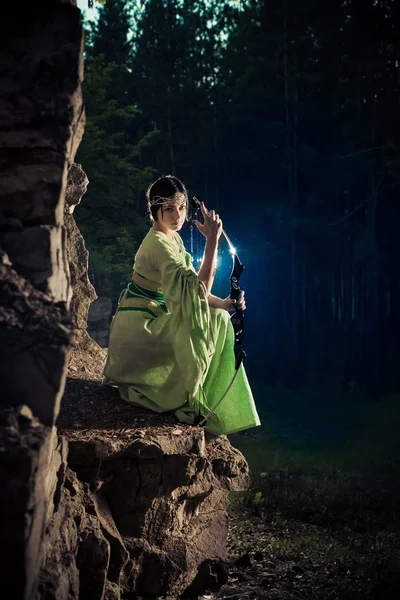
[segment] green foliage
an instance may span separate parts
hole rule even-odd
[[[132,83],[137,101],[149,121],[154,122],[160,131],[160,142],[151,157],[152,162],[160,172],[175,172],[193,189],[209,189],[214,193],[216,183],[213,170],[218,119],[216,101],[219,91],[218,86],[219,60],[229,13],[229,3],[212,0],[198,2],[177,0],[166,2],[148,0],[138,17],[132,40],[134,47],[132,67]]]
[[[87,122],[83,139],[79,148],[76,160],[82,164],[89,179],[88,191],[76,216],[90,252],[90,259],[93,265],[109,274],[113,292],[117,295],[120,288],[130,277],[134,254],[146,230],[146,223],[137,211],[137,198],[153,178],[153,171],[151,167],[144,168],[140,166],[140,157],[142,149],[150,145],[157,136],[157,131],[151,131],[136,141],[131,134],[141,113],[132,106],[121,106],[113,99],[109,99],[116,64],[107,64],[101,56],[86,59],[83,93],[86,102]]]
[[[132,46],[129,39],[132,21],[128,7],[130,3],[125,0],[114,0],[111,2],[107,2],[98,9],[98,16],[96,22],[86,24],[86,33],[87,39],[86,50],[88,57],[96,57],[102,55],[106,63],[115,63],[116,70],[118,74],[127,74],[132,52]],[[113,92],[127,92],[124,88],[120,89],[114,88]],[[120,85],[123,80],[117,81]]]

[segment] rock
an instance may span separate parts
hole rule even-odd
[[[66,211],[71,215],[74,211],[76,205],[80,203],[81,199],[86,192],[89,181],[81,165],[74,163],[73,162],[68,171],[67,184],[65,192],[65,203]]]
[[[7,252],[15,270],[40,290],[56,299],[69,303],[71,296],[71,291],[68,273],[68,267],[65,252],[65,227],[41,225],[42,226],[32,226],[19,231],[0,232],[0,245]]]
[[[24,589],[34,592],[37,584],[37,575],[44,558],[43,533],[58,507],[65,468],[65,443],[58,441],[55,428],[27,422],[20,422],[21,408],[0,408],[0,423],[4,423],[14,414],[16,427],[12,429],[0,425],[0,476],[2,481],[8,483],[3,488],[0,497],[0,523],[1,539],[7,548],[7,552],[3,553],[1,569],[2,575],[2,585],[10,598],[25,598]]]
[[[76,224],[74,217],[70,214],[69,209],[70,205],[66,205],[65,220],[65,225],[67,237],[66,246],[72,292],[72,297],[70,305],[70,309],[74,322],[74,328],[80,330],[86,330],[89,308],[91,304],[97,297],[95,290],[88,277],[88,252],[85,246],[84,240]],[[70,183],[70,176],[68,177],[67,193],[70,203],[74,202],[76,204],[80,201],[80,197],[73,194],[82,192],[82,188],[77,184]],[[72,164],[70,171],[74,173],[76,165]]]
[[[103,371],[106,358],[106,350],[100,347],[89,335],[86,330],[75,329],[73,333],[73,343],[70,352],[70,360],[68,368],[68,373],[70,377],[76,377],[80,374],[90,372],[92,379],[102,380]]]
[[[102,347],[107,347],[108,345],[109,334],[112,306],[111,298],[100,296],[97,300],[92,303],[89,310],[88,321],[88,332],[93,339]]]
[[[30,411],[46,425],[52,425],[57,417],[65,382],[65,374],[68,357],[68,348],[71,337],[69,316],[64,305],[54,303],[51,298],[39,291],[15,271],[7,261],[0,265],[0,375],[2,382],[2,393],[0,403],[7,406],[20,406],[22,400]]]
[[[102,599],[104,595],[106,587],[107,576],[110,560],[110,546],[102,532],[99,520],[94,516],[86,514],[85,523],[85,528],[80,528],[79,535],[79,542],[78,551],[76,559],[76,565],[80,573],[80,585],[79,596],[85,598]]]
[[[77,340],[81,337],[81,332],[86,330],[93,341],[93,349],[95,344],[107,348],[112,304],[111,298],[102,294],[98,297],[95,289],[88,277],[88,259],[89,255],[82,236],[72,214],[76,206],[80,203],[88,184],[88,179],[81,166],[74,163],[69,168],[66,191],[66,198],[64,219],[67,236],[67,253],[72,290],[72,298],[70,308],[74,320]]]
[[[237,558],[233,563],[233,565],[237,568],[244,569],[251,568],[252,565],[249,553],[246,552],[246,553]]]
[[[80,87],[83,74],[82,29],[78,8],[65,3],[54,2],[28,6],[25,11],[26,27],[21,28],[20,14],[16,6],[10,8],[7,20],[3,20],[0,32],[3,50],[0,67],[4,75],[0,92],[0,152],[2,156],[0,183],[0,222],[2,226],[0,245],[6,250],[16,270],[41,290],[52,295],[56,301],[68,302],[70,295],[65,249],[65,235],[63,225],[63,213],[66,166],[73,158],[82,136],[85,119]],[[62,85],[58,83],[61,73]]]
[[[206,590],[209,591],[215,591],[220,589],[222,585],[226,584],[228,577],[226,565],[223,561],[208,559],[203,562],[199,567],[196,576],[189,587],[187,588],[182,596],[182,599],[191,599],[196,598]]]
[[[178,597],[181,593],[187,598],[192,598],[207,589],[217,589],[226,582],[227,497],[231,489],[246,489],[249,481],[247,464],[242,455],[232,447],[226,437],[216,438],[206,445],[203,429],[180,425],[180,435],[175,435],[176,426],[170,425],[160,429],[138,429],[138,436],[128,421],[128,434],[114,432],[112,436],[93,430],[89,437],[77,430],[63,430],[69,444],[69,464],[78,477],[77,486],[86,493],[78,493],[83,511],[97,519],[83,519],[78,527],[78,538],[84,540],[85,549],[78,551],[79,571],[87,576],[86,569],[95,569],[88,578],[87,596],[95,600],[107,592],[112,598],[115,591],[108,584],[117,584],[122,596],[131,594]],[[230,464],[221,477],[215,473],[212,465],[217,458]],[[94,563],[87,563],[90,556],[94,556]],[[120,425],[124,432],[124,421]]]
[[[0,185],[0,214],[5,217],[18,219],[27,227],[38,224],[53,226],[62,225],[63,213],[63,195],[65,183],[66,161],[72,162],[83,134],[85,119],[80,87],[83,74],[82,29],[79,10],[68,3],[48,2],[24,6],[25,27],[21,27],[20,7],[11,5],[7,18],[2,20],[1,29],[2,49],[1,67],[4,74],[0,94],[0,148],[3,158]]]
[[[90,306],[97,298],[97,294],[88,276],[88,254],[83,237],[72,214],[74,207],[79,204],[88,184],[88,180],[81,166],[73,163],[69,169],[66,190],[66,199],[64,219],[67,239],[66,246],[72,293],[70,305],[70,310],[74,326],[73,348],[70,354],[69,373],[72,374],[83,367],[88,370],[89,363],[98,377],[102,376],[105,359],[105,353],[99,345],[87,332],[88,316]]]
[[[68,2],[25,3],[21,19],[21,6],[15,3],[8,7],[7,16],[0,21],[2,84],[0,88],[0,242],[4,250],[0,252],[0,374],[2,385],[0,405],[0,475],[3,487],[0,497],[0,538],[4,549],[0,571],[3,595],[16,600],[33,600],[39,585],[39,573],[45,561],[49,569],[51,586],[39,598],[73,599],[79,596],[79,576],[75,563],[74,525],[68,516],[69,505],[63,504],[63,484],[66,467],[66,445],[58,438],[54,425],[64,387],[71,332],[68,304],[71,295],[65,245],[64,212],[64,193],[68,166],[73,160],[83,133],[85,115],[81,92],[83,73],[83,34],[79,9]],[[66,542],[54,562],[47,558],[52,550],[57,554],[58,541],[65,538]],[[47,542],[52,523],[54,533],[50,549]]]

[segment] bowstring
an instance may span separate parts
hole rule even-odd
[[[234,374],[227,388],[222,396],[213,408],[212,407],[209,411],[203,418],[199,423],[199,426],[202,426],[208,419],[211,415],[215,413],[217,409],[224,399],[226,395],[227,395],[233,384],[240,369],[236,369]]]
[[[190,251],[192,258],[193,256],[194,247],[193,242],[193,224],[194,223],[190,222]]]

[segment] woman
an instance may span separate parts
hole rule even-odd
[[[217,434],[228,434],[260,424],[252,394],[242,365],[229,391],[216,409],[212,411],[228,388],[234,376],[234,335],[228,311],[235,309],[231,298],[221,299],[211,294],[216,265],[218,243],[222,230],[222,223],[218,215],[202,206],[203,223],[193,221],[206,239],[204,257],[198,274],[194,270],[191,257],[185,250],[179,232],[188,216],[188,197],[186,189],[180,180],[172,176],[164,176],[155,181],[147,191],[148,210],[152,226],[139,248],[135,258],[132,281],[123,293],[111,327],[107,361],[104,373],[104,384],[118,387],[121,396],[124,400],[158,412],[173,411],[179,420],[191,424],[198,423],[201,416],[208,416],[204,424],[205,428]],[[243,293],[237,306],[245,307]]]

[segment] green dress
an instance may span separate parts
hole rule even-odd
[[[121,397],[128,402],[159,412],[173,411],[180,421],[193,425],[199,415],[206,416],[227,390],[235,373],[234,364],[234,335],[228,311],[209,307],[205,285],[199,279],[192,266],[192,258],[185,250],[181,237],[176,233],[177,245],[169,241],[165,234],[150,229],[136,254],[132,281],[123,292],[111,326],[107,360],[104,372],[104,384],[118,387]],[[241,366],[231,387],[215,412],[211,414],[204,425],[207,430],[217,434],[228,434],[260,425],[259,419],[244,368]]]

